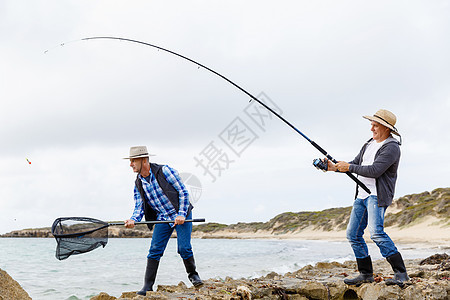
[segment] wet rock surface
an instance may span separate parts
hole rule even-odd
[[[297,271],[281,275],[274,273],[255,279],[209,279],[204,281],[204,286],[198,289],[191,287],[187,287],[185,283],[181,282],[177,285],[159,285],[155,292],[148,292],[146,296],[140,296],[133,292],[125,292],[118,298],[102,293],[92,298],[92,300],[139,299],[222,299],[226,300],[237,299],[293,299],[297,300],[316,299],[362,299],[366,300],[377,299],[440,299],[445,300],[450,299],[450,272],[447,268],[450,263],[450,257],[446,254],[436,254],[424,260],[418,259],[405,261],[411,280],[402,288],[398,286],[389,286],[385,285],[385,279],[393,277],[393,272],[389,264],[384,260],[374,261],[374,267],[376,282],[363,284],[359,287],[349,286],[343,283],[344,278],[357,276],[356,263],[352,262],[339,263],[335,262],[321,262],[314,266],[308,265]]]

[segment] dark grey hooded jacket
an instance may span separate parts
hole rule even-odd
[[[363,155],[368,144],[372,139],[365,143],[360,152],[350,164],[349,169],[350,172],[363,176],[376,179],[378,206],[388,206],[392,204],[395,191],[395,186],[397,178],[397,173],[400,157],[400,144],[395,138],[389,137],[376,153],[374,163],[371,165],[365,166],[361,166]],[[358,187],[356,193],[355,199],[357,197],[358,191]]]

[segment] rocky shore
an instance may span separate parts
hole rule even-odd
[[[118,299],[127,300],[163,299],[222,300],[255,299],[285,299],[306,300],[311,299],[342,300],[346,299],[383,300],[393,299],[412,300],[446,300],[450,299],[450,256],[446,254],[436,254],[425,259],[405,260],[411,281],[402,287],[396,286],[387,286],[384,280],[393,276],[390,265],[384,260],[378,260],[374,262],[375,278],[376,282],[364,284],[358,287],[344,285],[343,280],[347,277],[357,276],[356,263],[348,261],[342,264],[335,262],[319,262],[315,266],[309,265],[295,272],[282,275],[274,273],[255,279],[233,279],[228,277],[223,279],[208,279],[204,281],[204,286],[198,289],[187,286],[183,281],[176,285],[158,285],[155,292],[148,292],[146,296],[138,296],[135,291],[125,292],[119,297],[111,296],[103,292],[91,298],[91,300],[114,300]],[[25,299],[31,299],[25,290],[4,271],[0,269],[0,300]]]
[[[358,287],[348,286],[343,283],[344,278],[357,276],[356,263],[352,262],[340,263],[335,262],[329,263],[319,263],[314,266],[309,265],[295,272],[282,275],[271,273],[266,276],[255,279],[234,279],[230,278],[205,280],[204,286],[199,289],[188,287],[183,281],[176,285],[159,285],[155,292],[148,292],[146,296],[140,296],[133,292],[125,292],[118,298],[103,292],[91,298],[91,300],[105,300],[128,299],[138,300],[151,299],[204,299],[208,300],[257,299],[294,299],[298,300],[319,299],[329,299],[340,300],[347,299],[382,300],[394,299],[415,300],[425,299],[446,300],[450,299],[450,257],[446,254],[437,254],[424,260],[405,260],[411,278],[410,282],[402,287],[385,285],[385,279],[392,278],[392,271],[390,265],[384,260],[379,260],[374,262],[376,282],[364,284]]]

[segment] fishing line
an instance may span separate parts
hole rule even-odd
[[[81,41],[82,40],[77,39],[79,40],[74,40],[66,42],[64,42],[56,46],[51,48],[44,51],[44,54],[48,53],[49,51],[54,49],[56,48],[63,47],[68,44]]]
[[[337,161],[321,147],[316,143],[309,138],[303,133],[279,114],[270,107],[258,99],[250,93],[237,84],[221,74],[210,68],[194,60],[183,55],[162,47],[149,43],[137,40],[119,37],[103,36],[96,37],[89,37],[69,42],[69,43],[77,41],[104,40],[116,40],[135,43],[144,45],[155,48],[162,51],[166,52],[179,57],[197,65],[197,66],[209,71],[214,74],[225,80],[244,93],[251,98],[250,101],[254,100],[276,116],[295,131],[308,141],[314,147],[326,157],[334,163],[337,163]],[[370,194],[370,190],[358,179],[354,175],[349,172],[345,172],[348,176],[366,191]],[[63,43],[59,46],[63,46],[68,43]],[[46,53],[50,50],[47,50],[43,53]]]

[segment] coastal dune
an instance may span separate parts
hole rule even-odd
[[[228,225],[216,223],[202,224],[194,227],[193,236],[199,238],[263,238],[319,240],[342,241],[346,240],[346,230],[352,206],[335,208],[314,212],[288,212],[277,215],[267,222],[239,223]],[[396,243],[423,243],[450,248],[450,188],[439,188],[429,192],[425,192],[418,194],[407,195],[394,200],[393,204],[388,208],[385,218],[385,230]],[[364,237],[366,241],[371,242],[367,229]]]
[[[229,238],[252,239],[258,238],[265,239],[286,239],[315,240],[346,241],[346,230],[326,230],[310,228],[296,230],[290,232],[274,234],[272,230],[242,231],[237,231],[227,228],[210,232],[194,231],[193,238]],[[435,217],[425,217],[418,223],[406,227],[394,226],[387,227],[385,231],[396,243],[415,243],[447,247],[450,247],[450,226],[441,223],[443,221]],[[370,234],[366,231],[364,237],[367,242],[371,243]]]

